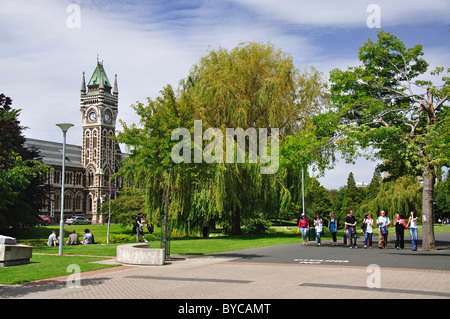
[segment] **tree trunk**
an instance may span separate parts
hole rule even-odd
[[[169,175],[167,183],[167,189],[164,189],[163,194],[165,203],[164,212],[164,226],[163,243],[163,247],[165,256],[168,257],[167,248],[167,242],[168,222],[168,212],[169,206],[170,186],[171,178],[172,168],[170,168],[169,173]],[[163,175],[162,172],[161,175]]]
[[[236,208],[233,212],[232,214],[231,227],[231,234],[234,235],[240,235],[242,234],[240,224],[240,208]]]
[[[434,231],[433,224],[434,220],[433,197],[435,176],[429,166],[424,170],[423,177],[423,198],[422,202],[423,208],[423,214],[422,249],[427,251],[432,250],[432,251],[436,250]]]

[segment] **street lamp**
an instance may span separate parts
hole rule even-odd
[[[98,177],[99,182],[100,196],[101,207],[100,212],[103,216],[103,203],[106,199],[106,194],[104,197],[103,194],[103,189],[107,188],[103,186],[102,185],[100,177],[104,177],[105,173],[102,169],[99,169],[96,173],[96,174],[99,178]],[[109,245],[110,226],[111,206],[111,180],[109,177],[108,182],[109,200],[108,204],[109,204],[108,213],[108,217],[107,236],[107,245]]]
[[[75,125],[68,123],[62,123],[60,124],[56,124],[56,126],[60,127],[63,133],[63,147],[62,170],[62,179],[61,184],[62,182],[61,193],[61,217],[60,224],[59,245],[59,255],[63,255],[64,235],[64,197],[65,175],[65,160],[66,136],[67,130],[71,127]]]

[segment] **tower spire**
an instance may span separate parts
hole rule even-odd
[[[115,74],[115,79],[114,83],[113,94],[118,94],[118,90],[117,79],[117,74]]]
[[[86,92],[85,75],[85,73],[83,70],[82,82],[81,86],[81,90],[80,90],[82,94],[85,94]]]

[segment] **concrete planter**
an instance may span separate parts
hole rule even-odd
[[[0,244],[0,268],[19,265],[26,264],[30,263],[30,260],[32,256],[32,247],[24,245],[18,245]]]
[[[129,244],[125,245],[121,245],[117,247],[117,255],[116,260],[120,263],[142,265],[163,265],[165,260],[164,249],[151,249],[149,244]]]

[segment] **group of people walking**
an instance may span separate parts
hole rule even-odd
[[[366,213],[361,223],[361,232],[364,233],[364,248],[372,248],[372,238],[374,228],[378,227],[378,248],[383,249],[387,248],[388,233],[391,223],[390,219],[386,215],[385,211],[381,211],[379,217],[374,221],[370,213]],[[417,250],[417,242],[418,238],[417,223],[418,218],[415,212],[411,211],[408,223],[398,213],[393,224],[395,228],[396,237],[395,246],[396,249],[404,249],[404,232],[407,228],[410,233],[413,252]],[[344,244],[351,248],[357,248],[357,232],[356,228],[358,223],[353,211],[349,211],[345,219],[344,226]],[[336,236],[338,227],[338,222],[333,213],[330,213],[328,221],[328,228],[332,236],[332,246],[337,246],[337,240]],[[303,245],[307,245],[307,237],[310,224],[304,213],[298,223],[298,230],[302,235]],[[315,234],[317,238],[317,244],[321,246],[321,238],[323,234],[323,230],[324,224],[322,219],[317,213],[314,222]]]

